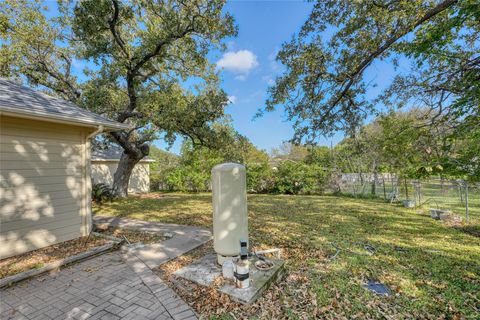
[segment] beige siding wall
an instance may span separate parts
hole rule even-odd
[[[129,183],[129,187],[128,191],[131,193],[148,193],[150,189],[149,170],[149,162],[139,162],[134,168],[131,175]],[[113,177],[119,163],[115,161],[92,161],[91,169],[93,182],[96,183],[105,183],[111,186],[113,183]]]
[[[86,128],[1,116],[0,123],[0,258],[11,256],[88,234],[91,207],[89,201],[90,187],[88,183],[88,154],[89,146],[87,140],[88,132]]]

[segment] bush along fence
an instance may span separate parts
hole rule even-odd
[[[433,179],[425,180],[400,179],[395,174],[383,173],[334,173],[321,166],[292,161],[284,161],[274,167],[261,163],[247,165],[247,188],[250,193],[303,194],[321,194],[330,193],[346,195],[361,198],[378,198],[393,203],[402,203],[407,207],[433,210],[439,214],[450,213],[454,216],[461,216],[463,221],[468,222],[475,221],[480,224],[480,184],[471,183],[461,180]],[[193,192],[210,191],[210,170],[202,170],[186,167],[176,167],[169,171],[160,173],[151,172],[151,184],[152,190]]]
[[[328,190],[330,181],[331,173],[323,167],[318,165],[308,165],[302,162],[291,161],[287,160],[273,167],[266,163],[256,163],[246,165],[247,171],[247,190],[251,193],[268,193],[291,194],[322,194]],[[190,192],[211,191],[211,175],[209,169],[201,170],[197,168],[181,167],[177,167],[169,171],[161,173],[151,172],[151,186],[152,190],[166,191],[185,191]]]

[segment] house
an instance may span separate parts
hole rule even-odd
[[[115,147],[110,147],[103,150],[92,150],[91,169],[91,175],[93,183],[104,183],[110,186],[113,184],[113,178],[122,154],[122,149]],[[129,182],[128,191],[130,193],[148,193],[150,190],[150,163],[155,161],[147,157],[136,164],[131,174]]]
[[[49,96],[0,77],[0,259],[82,236],[88,235],[91,229],[90,139],[101,131],[112,131],[129,128],[127,125],[112,121],[81,108],[67,101]]]

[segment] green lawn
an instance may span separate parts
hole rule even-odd
[[[366,200],[329,196],[248,195],[251,244],[261,247],[284,247],[288,274],[269,296],[258,301],[258,310],[271,308],[270,316],[296,318],[352,318],[356,316],[363,318],[454,318],[461,316],[472,319],[479,316],[480,308],[480,239],[457,230],[417,212],[374,200]],[[201,194],[157,193],[151,198],[132,198],[105,204],[94,209],[94,213],[169,223],[187,224],[211,227],[211,194]],[[394,292],[393,297],[377,297],[363,289],[360,285],[369,278],[377,279],[388,285]],[[370,256],[365,254],[362,248],[365,243],[377,248],[377,254]],[[328,260],[335,252],[332,243],[342,249],[338,256],[332,261]]]
[[[428,210],[428,208],[435,208],[449,210],[464,221],[466,218],[465,192],[461,196],[457,185],[447,181],[443,187],[440,182],[434,182],[422,181],[420,189],[421,199],[417,198],[423,210]],[[469,188],[468,202],[469,206],[469,224],[475,226],[480,229],[480,186],[476,186],[471,184]],[[364,188],[359,183],[356,187],[358,197],[367,198],[372,198],[371,191],[371,187],[367,184]],[[381,185],[377,189],[377,197],[382,199],[389,197],[393,191],[391,184],[386,184],[385,193]],[[398,190],[399,201],[407,199],[404,187],[402,184]],[[409,182],[409,194],[408,198],[414,201],[416,197],[414,186]],[[345,188],[344,193],[354,198],[353,187]]]

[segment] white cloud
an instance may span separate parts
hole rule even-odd
[[[275,81],[272,77],[271,75],[265,75],[267,76],[263,76],[262,79],[264,81],[269,85],[271,86],[272,85],[276,82]]]
[[[276,72],[281,70],[281,64],[277,61],[276,60],[277,55],[279,51],[279,50],[277,47],[268,57],[268,61],[269,59],[271,69]]]
[[[230,104],[235,104],[237,100],[237,97],[235,96],[228,96],[229,105]]]
[[[222,57],[217,63],[217,68],[222,68],[229,71],[246,76],[251,70],[258,66],[257,56],[249,50],[240,50],[235,52],[233,51],[224,53]]]
[[[235,76],[235,80],[245,81],[247,77],[245,76],[247,75],[242,74],[240,75]]]

